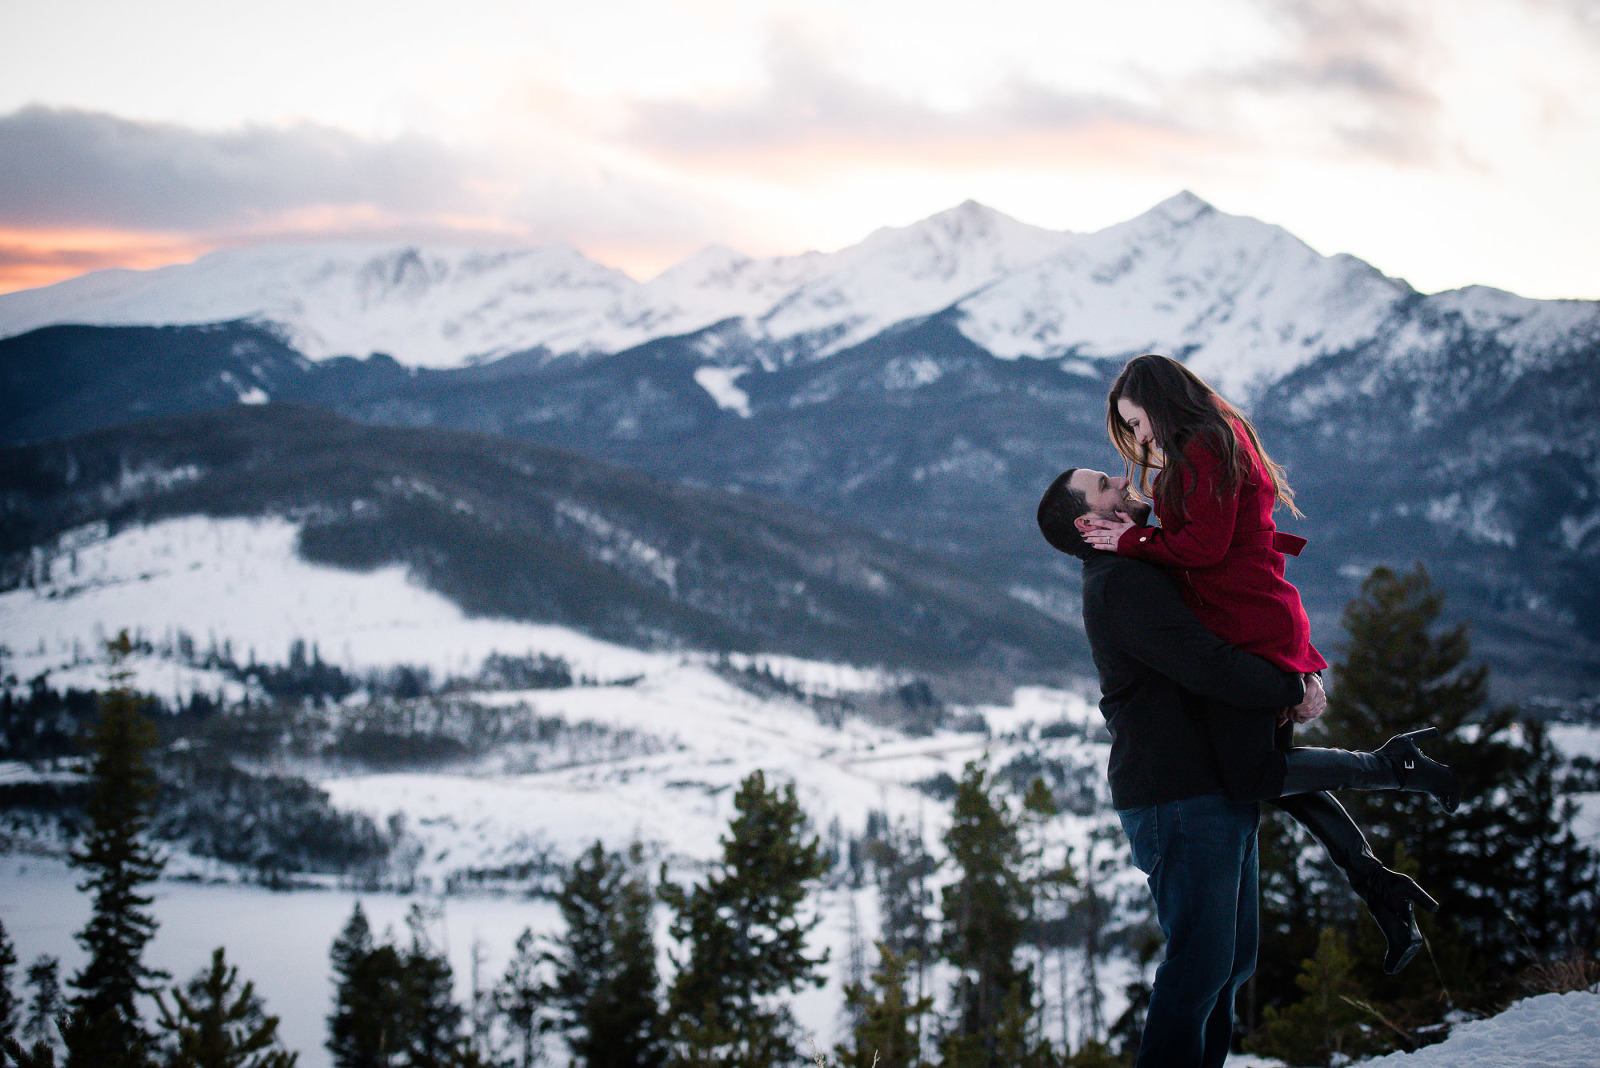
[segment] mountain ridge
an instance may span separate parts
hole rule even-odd
[[[732,320],[762,367],[831,355],[905,320],[960,306],[971,337],[999,356],[1049,358],[1069,351],[1110,357],[1145,349],[1197,354],[1202,366],[1225,389],[1255,388],[1374,326],[1410,288],[1348,255],[1323,257],[1278,227],[1225,213],[1184,191],[1130,220],[1087,235],[1029,226],[972,200],[907,226],[882,228],[843,250],[756,259],[727,249],[703,249],[646,282],[636,282],[563,246],[510,249],[403,245],[269,246],[211,253],[195,262],[151,271],[104,273],[0,297],[0,338],[50,324],[165,325],[246,320],[268,325],[310,359],[385,352],[411,365],[445,368],[526,351],[553,356],[621,351],[660,337],[679,336]],[[1248,313],[1246,290],[1277,275],[1299,280],[1283,291],[1271,319]],[[1243,372],[1234,368],[1239,352],[1250,358]],[[1357,323],[1339,326],[1354,310]]]
[[[1074,643],[1047,617],[942,562],[823,516],[746,495],[688,486],[556,449],[461,431],[367,426],[299,405],[269,404],[146,421],[47,444],[0,451],[0,589],[27,589],[48,561],[69,552],[72,532],[103,523],[109,532],[186,516],[286,518],[300,526],[299,553],[308,561],[358,571],[399,564],[472,615],[572,626],[598,637],[637,646],[782,653],[851,662],[1033,671],[1064,664]]]

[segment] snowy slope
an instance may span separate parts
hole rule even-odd
[[[1190,193],[1181,193],[1133,220],[1084,237],[1065,253],[996,284],[960,303],[964,334],[1001,357],[1062,355],[1122,357],[1153,351],[1179,357],[1220,390],[1236,395],[1263,381],[1275,379],[1325,353],[1339,351],[1373,335],[1412,289],[1348,255],[1324,257],[1279,227],[1221,213]]]
[[[854,719],[829,727],[802,701],[755,695],[717,671],[712,658],[693,653],[645,654],[551,627],[466,618],[447,601],[410,583],[398,567],[357,574],[308,564],[294,556],[295,526],[281,520],[203,520],[194,517],[108,534],[93,527],[68,540],[43,586],[0,594],[0,645],[8,650],[1,672],[26,679],[48,668],[56,686],[100,684],[106,665],[93,651],[99,637],[125,626],[169,645],[177,631],[277,660],[297,637],[317,644],[326,658],[356,669],[402,662],[431,665],[439,674],[471,670],[489,651],[556,654],[607,685],[455,696],[534,715],[595,724],[656,742],[633,751],[523,771],[491,761],[449,774],[318,774],[337,805],[386,821],[398,813],[410,831],[420,885],[436,891],[462,870],[516,864],[547,854],[565,860],[598,837],[616,849],[637,838],[678,878],[690,879],[714,856],[731,812],[731,789],[753,769],[795,784],[817,833],[860,833],[870,808],[920,822],[930,842],[943,831],[948,811],[913,786],[937,772],[958,775],[965,760],[987,755],[993,768],[1036,746],[1103,783],[1105,747],[1093,739],[1100,716],[1081,689],[1019,689],[1008,705],[976,707],[990,733],[952,733],[912,740]],[[328,943],[352,905],[349,893],[269,894],[248,888],[163,883],[155,961],[184,976],[220,941],[267,993],[308,1064],[326,1064],[319,1042],[328,992],[303,976],[324,973]],[[1372,1062],[1397,1068],[1466,1064],[1491,1068],[1589,1065],[1600,1038],[1600,997],[1571,993],[1528,999],[1497,1018],[1462,1025],[1442,1046]],[[70,933],[82,920],[81,900],[57,866],[25,858],[0,870],[0,910],[25,959],[49,951],[75,963]],[[559,923],[548,904],[471,897],[450,899],[446,941],[456,962],[458,991],[465,994],[472,938],[486,937],[492,976],[524,924],[549,932]],[[851,895],[839,888],[817,896],[825,919],[814,944],[832,947],[828,986],[799,998],[798,1015],[826,1044],[837,1032],[840,982],[846,971]],[[761,658],[760,664],[811,693],[878,690],[896,680],[885,675],[789,658]],[[183,676],[159,657],[140,662],[136,684],[164,695],[217,680]],[[1055,848],[1081,849],[1102,814],[1061,817],[1049,832]],[[377,924],[399,923],[409,899],[383,894],[364,898]],[[1114,891],[1124,908],[1143,902],[1142,878],[1125,864]],[[1594,752],[1593,730],[1563,726],[1558,742],[1568,752]],[[273,938],[258,938],[238,922],[242,912],[283,921]],[[1129,973],[1119,964],[1106,974],[1113,1016]],[[869,889],[854,901],[869,938],[875,925]],[[1036,728],[1063,721],[1079,729],[1045,743]],[[48,910],[27,907],[35,899],[54,902]],[[195,866],[175,857],[174,871]]]
[[[639,286],[621,272],[601,266],[562,246],[512,250],[350,245],[284,245],[214,252],[192,263],[142,272],[102,271],[41,289],[0,296],[0,334],[14,335],[46,324],[69,322],[96,325],[186,324],[250,319],[277,324],[294,347],[312,358],[386,351],[407,363],[451,367],[472,356],[546,345],[558,351],[588,347],[596,336],[634,336],[653,322],[647,310],[632,300]]]
[[[963,296],[1075,244],[1077,235],[1057,233],[1026,225],[969,200],[960,206],[908,227],[882,229],[830,258],[827,272],[777,302],[758,319],[763,335],[778,339],[823,332],[830,336],[821,352],[832,352],[863,340],[891,324],[943,309]]]
[[[98,652],[104,640],[125,629],[158,645],[170,646],[185,632],[202,650],[228,641],[238,661],[283,662],[296,638],[317,643],[322,659],[354,672],[401,663],[430,668],[437,677],[474,672],[491,651],[520,656],[535,649],[566,658],[576,671],[601,680],[635,674],[657,661],[652,655],[597,641],[564,628],[469,617],[447,598],[410,582],[403,568],[385,567],[362,573],[306,563],[294,553],[299,526],[282,519],[225,520],[191,517],[128,529],[108,538],[103,527],[85,528],[64,539],[49,581],[0,593],[0,646],[8,650],[4,671],[26,681],[48,670],[55,687],[104,685]],[[177,668],[150,669],[152,677],[136,677],[132,683],[164,697],[191,692],[191,676]]]
[[[1580,991],[1562,994],[1546,994],[1520,1001],[1499,1015],[1458,1025],[1444,1042],[1410,1053],[1396,1053],[1360,1063],[1367,1068],[1591,1068],[1600,1063],[1600,994]]]

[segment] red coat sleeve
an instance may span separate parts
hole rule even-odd
[[[1133,526],[1120,537],[1116,549],[1119,555],[1145,560],[1169,568],[1198,569],[1216,565],[1224,559],[1231,545],[1239,504],[1239,489],[1218,496],[1222,475],[1222,461],[1215,453],[1194,442],[1184,453],[1192,468],[1182,472],[1187,492],[1184,496],[1184,516],[1163,516],[1162,528]]]

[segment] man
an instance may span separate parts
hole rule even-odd
[[[1197,719],[1196,697],[1270,715],[1288,707],[1302,721],[1320,713],[1326,699],[1317,677],[1286,672],[1219,639],[1198,622],[1167,573],[1144,562],[1091,549],[1078,523],[1087,513],[1110,517],[1120,510],[1142,524],[1150,509],[1131,495],[1128,480],[1081,468],[1059,475],[1041,500],[1037,519],[1047,541],[1083,562],[1083,620],[1103,690],[1100,705],[1113,741],[1108,772],[1113,801],[1137,866],[1146,874],[1166,943],[1165,957],[1157,969],[1136,1065],[1140,1068],[1216,1068],[1226,1061],[1233,1029],[1233,1007],[1237,991],[1254,970],[1258,937],[1257,833],[1259,803],[1229,800]]]

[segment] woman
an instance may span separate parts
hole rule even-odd
[[[1092,546],[1157,564],[1175,573],[1186,601],[1212,633],[1289,671],[1306,673],[1308,686],[1320,686],[1319,673],[1327,664],[1310,642],[1309,623],[1297,590],[1284,578],[1284,552],[1297,556],[1305,540],[1276,531],[1271,514],[1279,502],[1299,516],[1282,469],[1268,458],[1250,421],[1183,365],[1156,354],[1131,359],[1108,395],[1108,432],[1161,522],[1160,528],[1086,515],[1078,529]],[[1349,814],[1325,791],[1346,789],[1428,792],[1449,812],[1458,805],[1459,789],[1454,772],[1422,755],[1415,742],[1434,727],[1397,736],[1373,753],[1291,746],[1292,722],[1219,706],[1202,717],[1226,789],[1237,800],[1274,800],[1321,841],[1379,923],[1388,944],[1384,971],[1397,973],[1421,947],[1412,905],[1436,911],[1438,904],[1409,878],[1381,866]]]

